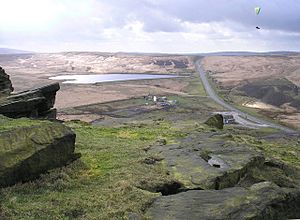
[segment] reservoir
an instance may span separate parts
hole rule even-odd
[[[182,76],[172,75],[161,75],[155,74],[157,75],[145,74],[92,74],[90,75],[63,75],[54,77],[50,77],[49,79],[54,80],[62,80],[64,84],[91,84],[107,82],[124,81],[133,80],[137,80],[158,79],[162,79],[177,78]]]

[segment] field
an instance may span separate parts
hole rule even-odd
[[[167,56],[143,55],[143,56],[124,54],[86,53],[83,52],[79,53],[72,53],[46,54],[18,55],[0,55],[1,63],[2,66],[10,76],[14,86],[15,92],[22,91],[55,82],[49,79],[49,77],[72,74],[98,74],[119,73],[158,74],[168,74],[184,76],[191,76],[193,72],[193,65],[192,58],[184,56]],[[61,84],[61,88],[56,97],[56,108],[61,109],[84,105],[88,105],[96,103],[101,103],[132,98],[139,96],[145,96],[150,94],[155,95],[159,94],[162,95],[172,94],[185,95],[184,89],[188,84],[190,79],[185,80],[180,78],[176,79],[151,80],[119,82],[109,83],[94,85],[79,85]]]
[[[185,74],[189,75],[193,70],[193,63],[191,58],[186,56],[173,56],[151,55],[117,54],[85,52],[71,52],[67,53],[40,54],[16,55],[0,55],[1,65],[10,75],[16,90],[19,91],[33,88],[42,84],[53,82],[47,78],[61,75],[78,74],[96,74],[119,73],[159,74]]]

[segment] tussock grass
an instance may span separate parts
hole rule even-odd
[[[140,126],[136,125],[129,125],[119,128],[98,127],[79,122],[71,122],[66,124],[71,127],[77,134],[76,150],[83,155],[80,159],[66,167],[53,170],[36,181],[16,185],[12,187],[1,189],[0,193],[0,219],[105,219],[126,219],[128,214],[132,212],[142,215],[143,210],[148,206],[155,197],[160,195],[154,191],[156,186],[172,181],[165,168],[163,163],[147,164],[142,161],[152,156],[154,159],[156,155],[150,155],[144,150],[151,145],[155,144],[158,138],[163,138],[170,142],[174,141],[178,137],[182,136],[181,131],[172,127],[166,122],[157,124]],[[153,193],[142,189],[154,189]]]

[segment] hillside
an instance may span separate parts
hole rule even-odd
[[[199,74],[193,66],[192,57],[178,56],[154,56],[123,55],[119,58],[116,54],[106,60],[112,68],[119,68],[124,73],[132,71],[130,67],[136,66],[141,72],[145,66],[155,73],[179,74],[183,78],[144,80],[90,84],[89,85],[63,84],[57,95],[59,120],[55,122],[21,119],[0,118],[0,147],[0,172],[5,171],[3,175],[3,186],[0,190],[0,219],[169,219],[247,219],[252,218],[257,220],[296,218],[300,216],[300,184],[299,135],[264,127],[253,128],[244,124],[225,124],[221,114],[225,109],[208,97],[201,82]],[[19,88],[47,81],[49,76],[64,74],[60,70],[69,67],[67,74],[79,74],[83,67],[90,66],[95,58],[95,69],[108,71],[110,67],[104,65],[105,61],[98,65],[99,60],[109,55],[105,54],[71,54],[67,56],[58,54],[2,56],[4,62],[9,68],[3,76],[6,82],[9,74],[15,81]],[[54,104],[54,95],[59,87],[57,82],[53,91],[47,87],[14,95],[12,105],[18,104],[16,98],[25,96],[37,109],[30,109],[30,113],[41,113]],[[30,177],[15,179],[14,173],[23,173],[24,168],[29,171],[35,171],[32,161],[42,165],[39,172],[29,173]],[[56,165],[61,158],[65,162],[55,166],[43,166],[46,161],[51,165]],[[289,94],[290,84],[283,82],[283,87]],[[25,163],[19,164],[15,157],[25,159]],[[3,83],[5,91],[11,87],[10,83]],[[6,172],[14,180],[7,183]],[[69,58],[77,59],[70,66]],[[24,111],[24,107],[18,105],[17,110]],[[49,102],[45,107],[43,103],[50,98]],[[38,150],[44,146],[50,150]],[[33,114],[21,115],[32,118]],[[30,148],[26,155],[24,148]],[[44,90],[44,97],[31,95],[43,95]],[[29,103],[24,102],[28,108]],[[58,56],[62,56],[59,62]],[[8,106],[4,103],[4,109]]]
[[[300,84],[300,55],[281,55],[279,56],[246,56],[206,57],[203,61],[203,66],[217,86],[221,94],[227,101],[232,102],[241,107],[248,107],[253,109],[260,114],[293,127],[300,127],[300,119],[299,108],[300,98],[298,91]]]
[[[21,50],[6,48],[0,48],[0,54],[24,54],[33,53],[33,52]]]

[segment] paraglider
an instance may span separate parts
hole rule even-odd
[[[259,7],[255,7],[255,11],[256,15],[260,15],[259,14],[261,10],[261,8]]]
[[[255,11],[256,15],[259,15],[261,10],[261,8],[259,7],[255,7]],[[259,26],[255,26],[257,27],[255,28],[259,30],[261,28]]]

